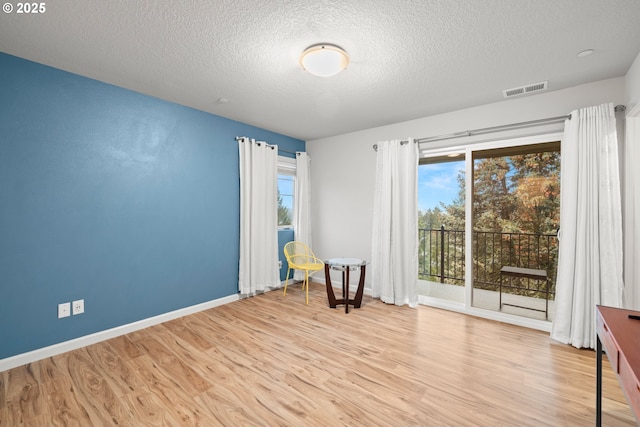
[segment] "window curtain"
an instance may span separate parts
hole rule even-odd
[[[296,172],[294,198],[294,239],[312,248],[311,222],[310,191],[310,157],[304,152],[296,152]],[[295,280],[304,280],[304,271],[295,270],[294,277]]]
[[[411,307],[416,307],[418,303],[418,268],[417,193],[419,150],[413,140],[409,139],[409,143],[398,140],[384,141],[378,143],[376,167],[376,175],[373,220],[373,249],[371,266],[372,274],[372,291],[374,297],[379,297],[383,302],[401,306],[407,304]]]
[[[561,147],[561,183],[560,232],[555,316],[551,333],[552,339],[581,348],[595,348],[596,332],[595,305],[621,307],[623,287],[622,272],[622,229],[618,148],[614,107],[610,103],[573,111],[570,119],[565,122],[565,131]]]
[[[243,295],[251,295],[280,285],[278,266],[277,220],[277,146],[272,146],[265,143],[242,137],[238,139],[239,147],[240,194],[240,247],[239,270],[239,292]]]
[[[624,214],[624,249],[625,253],[624,264],[624,279],[625,283],[624,306],[629,309],[640,310],[640,198],[638,194],[640,187],[640,171],[637,163],[640,156],[640,104],[626,114],[625,137],[624,189]]]

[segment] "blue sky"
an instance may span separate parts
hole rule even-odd
[[[278,188],[280,192],[281,197],[283,206],[287,207],[291,214],[293,211],[293,196],[294,191],[293,176],[285,175],[278,175]]]
[[[440,202],[450,204],[457,195],[458,191],[457,175],[459,170],[464,170],[464,160],[460,161],[422,165],[419,166],[418,177],[418,204],[419,210],[425,210],[440,206]]]

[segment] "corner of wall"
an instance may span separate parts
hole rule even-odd
[[[626,105],[628,110],[632,110],[636,105],[640,104],[640,53],[639,53],[631,67],[629,69],[625,77],[625,99]]]

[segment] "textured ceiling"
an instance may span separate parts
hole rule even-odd
[[[44,15],[0,14],[0,51],[301,139],[310,140],[503,100],[502,90],[548,79],[550,91],[625,74],[640,51],[640,0],[316,0],[201,0],[181,1],[151,0],[58,0],[47,2]],[[333,78],[317,78],[299,69],[299,54],[308,46],[322,42],[340,45],[351,55],[349,69]],[[577,52],[591,47],[595,54],[578,59]]]

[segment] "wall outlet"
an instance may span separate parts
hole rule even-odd
[[[84,299],[79,300],[73,301],[72,306],[72,315],[76,315],[84,313]]]
[[[67,302],[65,303],[58,304],[58,318],[70,317],[71,313],[71,303]]]

